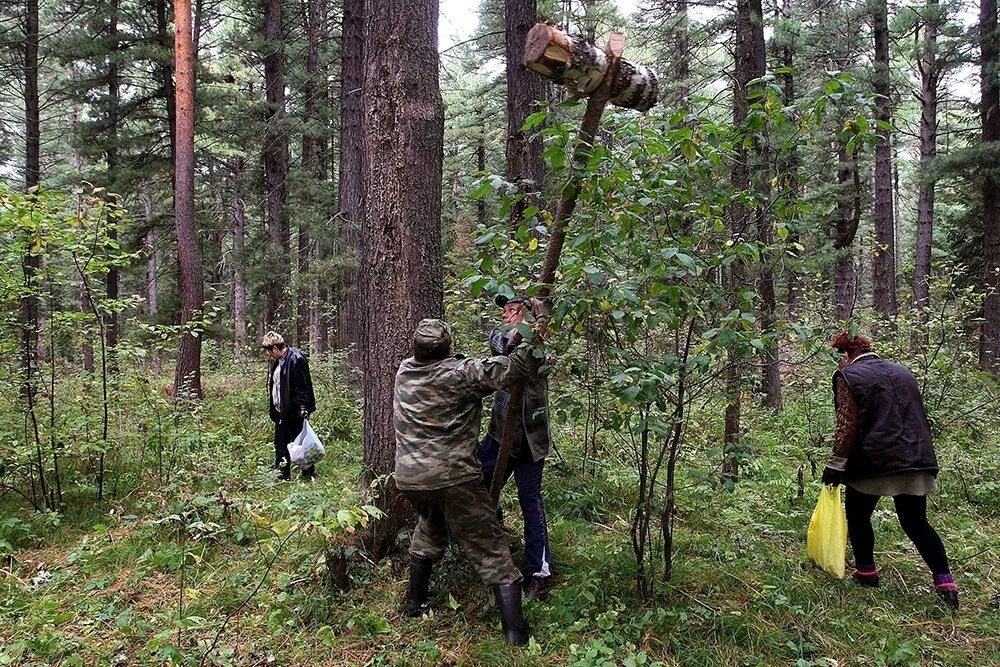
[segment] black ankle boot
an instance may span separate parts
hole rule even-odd
[[[521,583],[517,583],[494,585],[494,591],[496,602],[501,614],[502,627],[506,640],[509,644],[517,646],[527,644],[529,636],[528,629],[523,619]]]
[[[959,607],[959,600],[957,588],[950,588],[936,587],[936,591],[938,595],[952,611],[958,611]]]
[[[431,559],[423,556],[411,555],[409,580],[407,586],[404,610],[404,615],[408,617],[419,617],[422,613],[421,608],[428,596],[429,585],[433,563]]]

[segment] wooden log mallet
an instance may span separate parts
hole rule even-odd
[[[624,49],[624,35],[618,32],[613,33],[605,51],[579,36],[568,35],[549,23],[536,23],[527,36],[523,65],[533,71],[560,84],[570,86],[576,96],[587,97],[587,104],[578,134],[573,156],[574,165],[561,192],[560,201],[551,225],[549,240],[540,275],[537,298],[546,301],[552,290],[565,237],[566,226],[576,206],[584,171],[602,115],[608,103],[645,112],[654,105],[658,96],[658,83],[655,73],[649,68],[620,59]],[[508,404],[490,491],[493,501],[498,501],[505,479],[512,447],[517,434],[518,417],[523,411],[523,383],[510,387]]]

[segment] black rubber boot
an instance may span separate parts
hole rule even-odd
[[[427,599],[433,563],[431,559],[423,556],[411,555],[410,562],[410,573],[406,593],[404,615],[408,617],[419,617],[422,612],[422,606]]]
[[[502,627],[506,640],[509,644],[519,646],[528,643],[529,633],[523,618],[521,583],[517,583],[503,584],[494,586],[494,592],[497,606],[501,612]]]

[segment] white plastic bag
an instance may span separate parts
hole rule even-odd
[[[305,470],[314,465],[325,456],[325,449],[310,425],[308,420],[304,420],[301,432],[288,446],[289,453],[291,462],[301,469]]]

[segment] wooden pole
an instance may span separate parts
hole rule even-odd
[[[619,72],[620,57],[624,48],[624,36],[620,33],[614,33],[610,39],[606,55],[607,65],[603,78],[589,97],[576,142],[573,159],[576,168],[572,169],[562,190],[559,206],[554,217],[550,232],[550,237],[539,280],[541,285],[536,297],[546,300],[551,293],[564,241],[567,222],[575,209],[579,195],[583,171],[591,153],[593,142],[603,113],[611,98]],[[494,500],[498,500],[504,483],[510,455],[517,432],[517,418],[523,410],[523,384],[517,384],[510,388],[510,395],[490,492]],[[537,36],[539,27],[549,30],[556,30],[547,24],[537,24],[529,34],[525,58],[526,64],[531,54],[538,56],[537,46],[532,48],[532,35]]]

